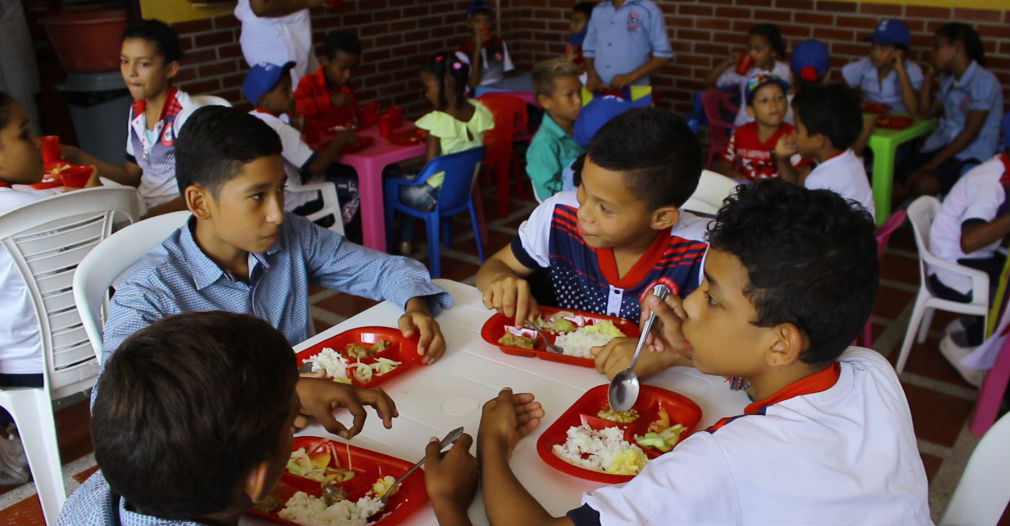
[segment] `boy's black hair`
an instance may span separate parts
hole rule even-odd
[[[225,183],[235,177],[242,169],[243,165],[261,157],[282,154],[282,144],[276,132],[261,120],[235,108],[214,105],[201,107],[194,111],[183,126],[177,139],[175,151],[177,184],[181,195],[191,184],[198,184],[208,189],[215,195]]]
[[[835,148],[842,150],[849,148],[859,137],[863,126],[860,97],[853,89],[844,84],[835,83],[824,85],[811,84],[795,95],[792,106],[810,135],[822,134],[826,136]]]
[[[579,1],[573,6],[573,11],[577,11],[581,12],[585,14],[587,19],[591,19],[592,12],[596,5],[596,2],[590,1]]]
[[[783,60],[786,55],[784,42],[781,34],[776,25],[768,23],[764,23],[753,26],[748,32],[748,35],[755,35],[764,38],[772,49],[777,53],[777,58]]]
[[[91,425],[96,460],[113,491],[125,498],[133,508],[164,519],[189,520],[228,509],[234,503],[243,479],[258,462],[275,458],[282,435],[290,432],[288,420],[298,375],[293,351],[283,335],[266,322],[252,316],[219,311],[185,313],[164,318],[130,336],[110,358],[98,382]]]
[[[810,345],[800,353],[799,360],[809,364],[823,364],[835,360],[857,336],[873,308],[878,285],[879,271],[874,222],[868,212],[858,209],[834,192],[827,190],[811,190],[779,180],[762,180],[749,185],[741,185],[722,207],[708,232],[711,248],[731,253],[739,259],[748,272],[749,283],[744,292],[756,309],[758,317],[750,323],[762,327],[770,327],[780,323],[791,323],[802,330]]]
[[[324,40],[323,53],[330,61],[335,59],[339,50],[349,54],[360,55],[362,51],[362,46],[360,41],[356,35],[348,31],[340,30],[335,30],[328,33]]]
[[[469,65],[459,60],[455,53],[451,51],[446,51],[434,55],[421,65],[420,71],[433,75],[437,81],[439,89],[438,96],[438,106],[435,110],[443,110],[447,107],[448,96],[452,96],[457,107],[462,106],[465,101],[465,92],[469,76]],[[450,94],[445,93],[445,80],[446,76],[452,77],[456,93]]]
[[[967,56],[976,61],[981,67],[986,67],[986,61],[984,49],[982,42],[978,33],[973,27],[967,24],[958,22],[951,22],[940,27],[935,34],[935,38],[941,37],[952,43],[958,41],[962,42]]]
[[[157,52],[163,56],[166,64],[175,61],[181,60],[182,52],[178,36],[167,23],[156,19],[143,19],[129,25],[122,34],[121,42],[133,38],[138,38],[151,42],[155,45]]]
[[[0,91],[0,129],[6,128],[8,126],[10,118],[11,110],[15,102],[16,102],[14,98],[4,91]]]
[[[702,159],[700,146],[696,137],[682,119],[665,110],[650,107],[633,109],[615,117],[605,124],[591,139],[586,154],[595,164],[608,170],[622,172],[630,192],[637,198],[645,202],[650,211],[666,205],[680,206],[695,192],[702,169]]]

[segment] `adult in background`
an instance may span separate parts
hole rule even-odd
[[[35,97],[40,88],[38,68],[24,11],[19,0],[0,0],[0,33],[3,37],[0,47],[0,91],[5,91],[24,107],[28,115],[33,134],[39,135],[41,130]]]
[[[240,40],[241,49],[247,64],[251,67],[259,63],[283,64],[294,60],[295,65],[290,72],[292,79],[292,88],[296,90],[299,79],[304,75],[319,68],[319,64],[312,50],[310,8],[325,5],[329,0],[238,0],[234,13],[242,25]]]

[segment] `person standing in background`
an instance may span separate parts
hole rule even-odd
[[[35,96],[40,90],[39,73],[25,14],[21,4],[18,0],[0,0],[0,32],[3,36],[3,42],[0,46],[0,90],[8,93],[25,109],[28,115],[32,131],[36,135],[41,135],[41,128]]]
[[[328,0],[238,0],[234,15],[241,23],[240,44],[244,58],[250,67],[260,63],[284,64],[292,60],[296,64],[291,70],[293,89],[297,89],[298,82],[301,77],[319,68],[319,63],[313,51],[311,37],[312,32],[309,8],[325,5]]]

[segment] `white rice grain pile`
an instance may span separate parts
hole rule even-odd
[[[343,500],[327,506],[321,497],[314,497],[300,491],[294,494],[287,502],[284,508],[278,513],[279,517],[293,522],[305,525],[336,526],[367,526],[369,517],[381,511],[382,507],[380,500],[372,497],[363,497],[357,501]]]
[[[604,345],[617,336],[610,331],[605,332],[600,330],[600,328],[593,325],[586,325],[576,330],[566,333],[561,333],[556,337],[555,344],[564,349],[564,354],[579,357],[591,357],[589,349],[596,346],[600,346]],[[619,334],[624,335],[611,322],[605,321]]]
[[[624,440],[624,431],[618,427],[606,427],[596,431],[587,424],[568,428],[565,444],[553,445],[553,453],[570,464],[597,471],[618,474],[636,474],[647,462],[644,452],[637,446]]]
[[[338,381],[350,382],[348,371],[348,363],[345,357],[331,348],[325,346],[319,353],[307,359],[308,362],[312,362],[312,372],[324,371],[327,377],[331,378]]]

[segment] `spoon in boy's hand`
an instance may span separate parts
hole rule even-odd
[[[638,397],[640,389],[640,383],[634,369],[642,349],[656,319],[656,313],[652,312],[642,329],[640,337],[630,364],[626,369],[619,373],[611,380],[608,393],[609,402],[612,409],[616,411],[625,411],[632,408]],[[653,287],[653,294],[664,300],[671,291],[667,286],[660,284]]]

